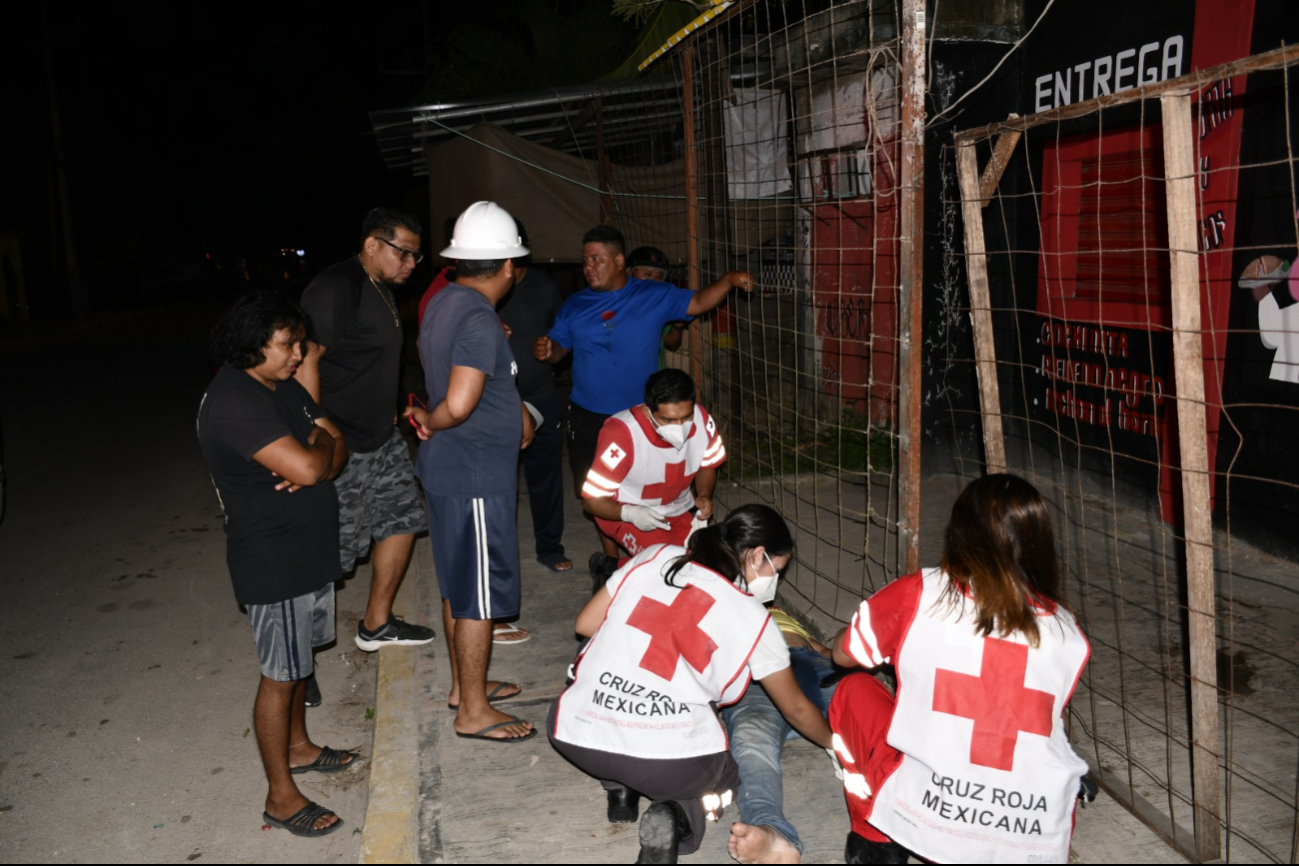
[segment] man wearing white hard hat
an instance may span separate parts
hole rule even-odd
[[[514,683],[487,680],[494,620],[518,616],[521,590],[516,516],[518,451],[531,443],[534,426],[516,388],[517,367],[495,307],[515,283],[514,259],[527,255],[512,217],[494,202],[476,202],[458,218],[450,245],[440,255],[455,261],[457,280],[435,295],[425,311],[419,342],[431,409],[406,409],[422,441],[415,469],[425,491],[435,563],[443,600],[443,618],[452,666],[452,684],[447,704],[458,711],[453,725],[458,737],[513,744],[536,736],[533,724],[494,708],[490,702],[517,696],[522,690]]]

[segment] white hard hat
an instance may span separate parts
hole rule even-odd
[[[450,245],[439,254],[448,259],[472,261],[485,261],[518,258],[529,254],[529,249],[524,246],[515,221],[510,214],[494,202],[480,201],[469,206],[456,221]]]

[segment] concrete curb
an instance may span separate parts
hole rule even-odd
[[[361,845],[360,863],[419,863],[419,807],[420,785],[418,691],[416,684],[417,648],[395,647],[380,652],[376,690],[368,804]],[[427,542],[417,539],[415,552],[394,607],[395,614],[405,617],[417,593],[417,583],[430,568]]]

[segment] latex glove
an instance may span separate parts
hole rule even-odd
[[[829,755],[836,778],[842,781],[844,772],[839,758],[833,749],[825,749],[826,753]]]
[[[623,522],[630,523],[640,530],[647,532],[657,529],[666,530],[670,528],[671,523],[650,506],[629,504],[621,507],[621,518]]]

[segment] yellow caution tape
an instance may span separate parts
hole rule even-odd
[[[710,21],[719,14],[735,4],[736,0],[711,0],[713,7],[704,12],[673,35],[653,53],[638,65],[638,71],[643,71],[656,60],[662,56],[689,34]]]

